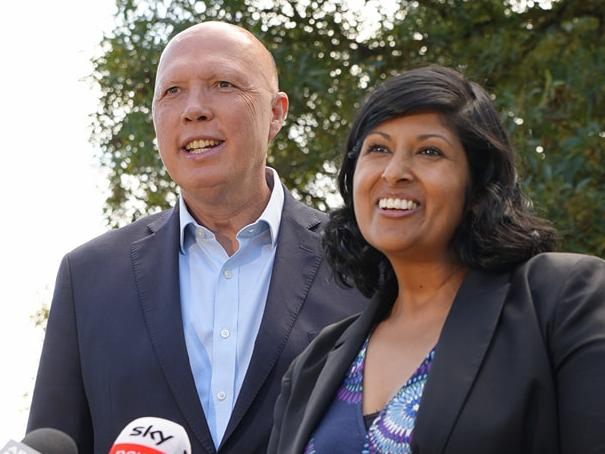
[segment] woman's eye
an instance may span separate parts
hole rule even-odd
[[[367,153],[387,153],[390,151],[389,150],[386,146],[378,144],[374,144],[367,147]]]
[[[419,153],[430,157],[438,157],[443,155],[443,154],[439,148],[433,147],[425,147],[420,150]]]

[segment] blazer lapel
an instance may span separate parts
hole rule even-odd
[[[284,187],[285,197],[274,265],[263,317],[256,339],[251,361],[234,408],[223,439],[224,444],[250,407],[257,394],[277,362],[284,348],[322,260],[319,248],[318,234],[315,230],[321,221],[313,211],[295,200]]]
[[[425,387],[416,421],[411,452],[425,454],[433,454],[442,453],[458,416],[472,387],[492,338],[509,288],[508,274],[491,275],[477,271],[471,271],[460,288],[443,328],[435,354],[428,380]]]
[[[158,360],[175,399],[189,425],[189,431],[195,435],[208,453],[216,453],[197,393],[190,366],[184,337],[180,304],[179,275],[179,222],[178,209],[174,208],[169,214],[149,225],[150,235],[131,244],[131,256],[138,292],[150,338],[155,350]]]
[[[377,295],[371,301],[367,308],[342,334],[328,354],[323,367],[316,380],[314,382],[315,370],[302,370],[297,381],[303,385],[309,382],[313,387],[297,434],[292,444],[292,449],[287,452],[303,452],[310,437],[323,416],[329,405],[333,402],[335,394],[352,362],[358,353],[361,346],[375,323],[379,307],[386,302],[385,295]],[[316,364],[311,364],[310,367],[316,367]],[[309,373],[309,378],[304,377]]]

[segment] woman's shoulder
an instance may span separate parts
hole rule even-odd
[[[538,312],[542,314],[544,320],[563,320],[569,315],[584,313],[605,313],[605,260],[593,256],[571,253],[542,253],[533,257],[513,270],[511,278],[513,293],[517,300],[531,301]]]
[[[538,254],[530,259],[521,266],[533,267],[546,265],[559,270],[575,268],[579,264],[590,264],[603,266],[605,262],[604,260],[598,257],[584,254],[564,252],[547,252]]]
[[[604,278],[605,268],[605,260],[594,256],[574,253],[564,253],[550,252],[536,255],[516,268],[513,272],[513,276],[523,276],[535,285],[543,284],[553,288],[561,285],[572,280],[580,278],[584,280],[588,277],[593,276],[597,278]]]

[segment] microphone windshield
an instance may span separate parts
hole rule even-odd
[[[191,454],[191,447],[189,439],[185,430],[182,426],[176,423],[162,418],[154,417],[142,417],[130,422],[120,433],[114,443],[109,454],[128,454],[132,453],[143,454]]]
[[[75,442],[69,435],[59,430],[52,428],[38,428],[26,434],[22,441],[22,443],[34,449],[42,454],[77,454],[78,450]]]

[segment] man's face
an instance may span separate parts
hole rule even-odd
[[[181,188],[184,196],[217,194],[222,197],[247,194],[252,197],[260,184],[264,184],[264,171],[268,144],[279,131],[287,109],[287,96],[282,93],[277,93],[273,70],[265,50],[245,33],[219,25],[197,28],[179,35],[165,50],[158,67],[153,107],[153,120],[161,157],[171,177]]]

